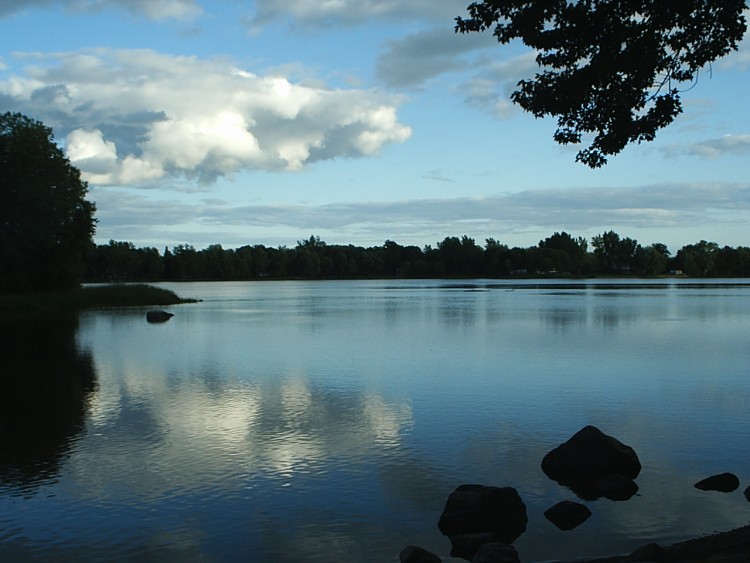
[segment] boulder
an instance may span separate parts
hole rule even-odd
[[[160,310],[148,310],[146,316],[147,322],[152,323],[162,323],[167,321],[175,315],[166,311]]]
[[[567,441],[552,450],[544,456],[541,466],[547,476],[563,485],[568,486],[583,498],[592,500],[601,496],[596,490],[596,482],[607,476],[617,474],[630,479],[636,478],[641,469],[641,464],[635,451],[615,438],[607,435],[594,426],[586,426],[575,434]]]
[[[544,514],[546,518],[561,530],[570,530],[575,528],[581,524],[591,516],[591,512],[585,505],[571,501],[566,500],[558,503],[547,510]]]
[[[714,475],[698,482],[694,485],[696,489],[724,492],[731,492],[737,489],[740,485],[738,477],[731,473],[721,473],[723,474]]]
[[[627,556],[624,561],[628,563],[636,563],[662,561],[666,558],[666,551],[663,547],[656,543],[649,543],[637,549]]]
[[[439,521],[438,526],[441,532],[450,538],[452,545],[451,555],[471,559],[483,543],[497,543],[510,544],[526,530],[528,519],[525,505],[516,490],[511,487],[498,487],[470,484],[458,486],[449,496]]]
[[[595,484],[595,492],[597,496],[602,496],[611,500],[618,501],[628,500],[638,492],[639,488],[637,484],[631,479],[619,474],[612,474],[599,479]]]
[[[471,560],[472,563],[520,563],[520,559],[515,549],[510,545],[499,543],[484,543]]]
[[[435,554],[417,546],[408,546],[399,553],[400,563],[440,563],[441,559]]]
[[[744,494],[745,498],[750,502],[750,486],[749,486],[745,489]]]

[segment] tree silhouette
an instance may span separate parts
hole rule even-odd
[[[456,17],[456,32],[481,32],[491,28],[498,41],[505,44],[517,39],[537,51],[536,62],[542,70],[531,79],[520,80],[511,100],[536,117],[555,116],[559,126],[553,138],[560,144],[581,143],[584,134],[595,134],[590,145],[578,152],[576,160],[596,169],[607,162],[607,156],[617,154],[630,143],[653,140],[657,131],[671,123],[682,111],[680,87],[695,82],[700,70],[710,63],[736,49],[747,28],[743,12],[747,6],[745,0],[681,0],[677,3],[658,0],[587,0],[571,1],[533,0],[485,0],[468,5],[469,18]]]
[[[67,287],[77,284],[83,272],[84,254],[91,248],[95,225],[94,204],[86,200],[87,183],[81,180],[79,170],[73,167],[54,142],[52,130],[41,123],[18,113],[5,113],[0,116],[0,290],[21,291]]]

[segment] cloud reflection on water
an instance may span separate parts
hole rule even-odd
[[[93,401],[90,423],[92,433],[110,436],[117,434],[117,440],[94,442],[85,447],[103,463],[91,464],[87,458],[79,465],[71,461],[79,480],[93,483],[103,479],[111,489],[108,494],[116,495],[124,483],[112,483],[119,478],[144,489],[139,493],[156,497],[177,481],[183,489],[199,489],[203,487],[234,487],[252,479],[290,480],[299,473],[313,475],[334,459],[355,460],[368,457],[373,448],[396,447],[412,423],[409,404],[388,402],[376,393],[338,393],[312,386],[303,374],[292,373],[271,385],[236,381],[208,385],[205,379],[194,377],[179,380],[153,376],[146,366],[130,366],[126,373],[117,374],[116,386],[107,385],[108,391]],[[103,369],[103,379],[115,376]]]

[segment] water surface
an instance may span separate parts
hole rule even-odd
[[[515,544],[523,561],[625,553],[653,540],[664,544],[749,523],[750,505],[740,492],[750,483],[750,285],[730,280],[717,283],[624,281],[520,283],[472,280],[466,281],[247,282],[164,285],[203,302],[170,308],[176,316],[165,324],[146,324],[144,309],[90,311],[64,323],[4,323],[3,376],[16,378],[5,389],[0,464],[0,559],[259,561],[397,561],[401,548],[416,543],[448,559],[450,544],[436,527],[447,495],[462,482],[516,487],[527,505],[530,526]],[[539,468],[543,455],[588,423],[634,447],[643,463],[639,495],[626,502],[590,501],[591,518],[574,531],[561,532],[545,519],[542,512],[560,500],[578,500],[572,492],[549,480]],[[735,494],[708,493],[692,488],[700,478],[727,470],[738,474],[743,485]]]

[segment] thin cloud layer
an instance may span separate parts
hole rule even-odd
[[[192,177],[204,183],[242,170],[295,171],[317,161],[345,157],[367,157],[377,155],[385,144],[407,140],[412,131],[398,121],[396,107],[399,99],[370,90],[345,90],[307,87],[293,83],[282,77],[255,75],[224,60],[171,56],[145,50],[131,51],[101,49],[85,52],[32,55],[24,74],[0,80],[0,93],[7,101],[5,105],[46,122],[65,138],[66,151],[73,164],[80,168],[90,182],[103,185],[139,185],[172,176]]]
[[[510,96],[517,87],[519,81],[533,75],[538,69],[535,60],[536,53],[529,51],[512,59],[480,64],[481,71],[461,84],[458,89],[464,96],[466,103],[484,112],[499,118],[505,118],[516,111],[522,111],[513,105]]]
[[[291,18],[302,23],[324,25],[353,25],[369,23],[376,19],[402,20],[407,19],[440,19],[451,23],[454,17],[464,14],[467,3],[462,0],[442,0],[438,2],[431,0],[411,0],[407,2],[392,0],[255,0],[255,23],[264,23],[275,19]]]
[[[171,19],[186,20],[191,19],[201,14],[202,10],[196,0],[0,0],[0,18],[22,11],[29,8],[38,7],[42,8],[60,6],[76,11],[90,11],[114,8],[123,9],[135,15],[142,15],[153,20],[160,20]]]
[[[689,154],[711,159],[719,158],[725,155],[731,155],[740,156],[750,154],[750,135],[746,134],[740,135],[726,135],[719,138],[706,140],[687,147],[686,152]]]
[[[421,86],[426,81],[441,74],[452,71],[461,70],[470,64],[466,58],[466,54],[497,44],[491,36],[482,34],[456,35],[451,27],[439,27],[429,30],[417,32],[387,43],[385,50],[378,59],[376,73],[379,79],[388,86],[398,88]]]
[[[538,190],[530,190],[492,196],[410,200],[387,202],[334,203],[323,205],[239,205],[213,200],[192,204],[175,200],[154,201],[138,195],[104,191],[97,194],[98,214],[104,228],[113,230],[111,234],[99,233],[105,238],[133,240],[154,240],[154,225],[158,224],[170,240],[179,240],[180,225],[199,224],[209,239],[206,243],[226,242],[229,237],[238,245],[258,242],[256,237],[239,242],[231,233],[257,229],[267,232],[292,228],[301,233],[335,232],[348,243],[357,243],[359,239],[380,241],[390,238],[399,242],[418,240],[434,243],[443,237],[478,232],[493,236],[533,229],[549,234],[560,229],[576,232],[598,229],[623,228],[674,229],[688,224],[697,227],[709,224],[719,214],[729,222],[732,214],[750,211],[750,184],[696,184],[653,185],[634,188],[608,188],[604,187]]]
[[[496,118],[503,119],[520,110],[512,104],[510,97],[520,80],[534,75],[538,70],[534,51],[528,50],[522,54],[497,60],[499,56],[504,54],[492,34],[479,34],[457,35],[450,29],[436,28],[429,30],[417,32],[387,43],[376,64],[376,77],[389,88],[420,88],[430,80],[446,73],[474,73],[471,77],[462,81],[455,87],[455,91],[464,98],[465,103]]]

